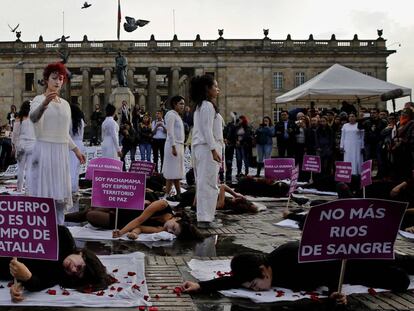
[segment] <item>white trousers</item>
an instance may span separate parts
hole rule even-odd
[[[193,161],[193,165],[196,182],[196,191],[197,213],[197,221],[202,222],[210,222],[214,220],[218,196],[218,190],[217,183],[220,164],[213,160],[212,153],[207,145],[197,145],[193,147],[192,157],[194,157]]]
[[[22,191],[23,185],[25,185],[25,193],[29,193],[30,182],[31,178],[30,176],[31,170],[31,162],[32,150],[21,149],[17,151],[16,150],[17,156],[18,170],[17,187],[17,191]]]

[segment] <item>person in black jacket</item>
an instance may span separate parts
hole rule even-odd
[[[85,249],[77,249],[73,237],[67,228],[63,226],[58,226],[59,250],[58,261],[24,259],[8,258],[6,257],[0,258],[0,279],[10,280],[14,278],[19,282],[11,286],[10,291],[12,301],[17,302],[24,300],[22,287],[29,291],[40,291],[58,284],[62,287],[73,288],[82,291],[95,291],[104,289],[116,281],[112,276],[107,273],[106,269],[95,254],[89,250]]]
[[[123,137],[122,142],[122,147],[121,154],[122,152],[121,160],[123,163],[123,170],[126,171],[125,159],[128,152],[130,152],[130,158],[131,162],[135,161],[135,156],[138,143],[139,140],[137,134],[128,120],[121,128],[121,133]]]
[[[277,142],[278,152],[279,157],[286,157],[287,152],[287,157],[291,158],[294,157],[295,148],[296,134],[298,134],[298,128],[294,121],[288,120],[288,111],[282,111],[280,115],[281,119],[275,126],[275,134],[277,138]]]
[[[338,283],[341,265],[341,260],[334,261],[298,263],[299,241],[294,241],[282,245],[269,254],[252,254],[248,253],[236,255],[231,262],[231,276],[227,276],[197,283],[188,281],[182,285],[183,292],[199,292],[208,293],[221,290],[243,287],[257,291],[269,290],[272,286],[286,288],[296,291],[311,291],[321,286],[327,286],[331,297],[342,303],[346,303],[346,295],[335,292]],[[352,260],[348,261],[345,274],[344,283],[364,285],[368,287],[389,289],[398,292],[407,290],[410,283],[409,274],[414,274],[414,256],[395,254],[395,260]]]
[[[232,164],[234,156],[235,149],[237,138],[236,131],[236,127],[238,124],[238,120],[236,112],[232,112],[232,119],[224,128],[223,133],[225,145],[225,157],[226,171],[226,175],[225,177],[227,182],[231,182],[232,180]]]

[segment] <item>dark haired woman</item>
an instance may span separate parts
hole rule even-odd
[[[30,179],[31,167],[30,169],[31,161],[31,157],[36,140],[33,125],[29,118],[30,106],[30,101],[24,101],[19,111],[18,116],[14,125],[12,137],[12,144],[14,145],[16,158],[19,167],[18,172],[17,191],[22,191],[23,185],[25,183],[25,192],[29,194],[30,183],[31,177]]]
[[[115,120],[114,121],[114,116],[116,112],[115,106],[108,104],[106,107],[106,117],[102,125],[102,157],[105,157],[115,159],[119,159],[122,155],[121,149],[119,143],[119,126]]]
[[[17,109],[15,105],[11,105],[10,108],[10,112],[8,112],[7,117],[8,123],[10,126],[11,130],[13,130],[14,125],[17,115]]]
[[[164,149],[164,164],[162,170],[163,174],[166,179],[166,194],[170,195],[173,183],[176,191],[176,197],[178,200],[181,194],[180,180],[184,178],[185,174],[184,161],[184,143],[185,137],[183,120],[180,115],[183,113],[185,104],[183,96],[175,96],[171,98],[170,102],[172,110],[168,111],[165,116],[165,120],[167,132],[167,137]]]
[[[256,177],[259,177],[261,170],[264,166],[264,160],[271,158],[272,149],[273,143],[272,137],[275,136],[275,131],[270,118],[271,117],[265,116],[262,121],[262,122],[255,132],[255,136],[257,153],[257,170]]]
[[[139,146],[141,161],[146,161],[151,162],[151,153],[152,139],[153,133],[152,135],[151,119],[149,115],[145,113],[142,119],[142,122],[139,123],[138,128],[139,138],[140,136]]]
[[[120,237],[125,234],[131,239],[137,239],[140,233],[156,233],[166,231],[175,235],[180,239],[185,239],[189,240],[192,239],[199,240],[203,238],[203,236],[191,222],[189,218],[185,212],[174,214],[173,213],[171,208],[165,200],[157,200],[144,209],[140,215],[131,221],[121,229],[113,231],[113,237],[115,238]]]
[[[54,63],[47,66],[43,73],[43,78],[46,83],[46,89],[44,94],[36,96],[31,103],[30,118],[34,125],[36,138],[37,140],[33,151],[31,168],[32,170],[29,195],[40,197],[48,197],[54,199],[57,213],[57,220],[58,224],[63,224],[65,208],[72,206],[72,194],[69,161],[68,147],[73,151],[78,159],[81,163],[85,163],[85,157],[73,141],[69,134],[71,119],[71,112],[69,103],[64,99],[59,97],[59,93],[67,76],[66,69],[62,63]]]
[[[22,287],[27,290],[32,292],[39,291],[58,285],[64,288],[72,288],[81,291],[87,290],[94,291],[106,289],[109,285],[115,282],[114,278],[108,274],[105,267],[92,251],[85,249],[77,249],[73,238],[68,229],[63,226],[58,226],[59,250],[58,261],[40,260],[20,259],[4,257],[0,259],[0,279],[9,280],[15,278],[18,283],[11,286],[10,291],[11,297],[13,302],[19,302],[24,299]]]
[[[217,82],[211,75],[204,75],[200,77],[195,77],[191,80],[190,95],[192,100],[195,104],[194,115],[194,125],[192,135],[192,156],[194,172],[196,180],[197,219],[199,228],[209,228],[218,227],[221,225],[214,222],[218,191],[217,184],[219,169],[222,163],[222,144],[219,137],[220,133],[222,138],[222,124],[223,120],[219,113],[216,105],[216,101],[219,91]]]
[[[295,291],[311,291],[321,286],[327,286],[331,297],[342,303],[346,303],[346,295],[335,292],[337,288],[341,265],[341,261],[333,261],[302,263],[298,262],[299,243],[297,241],[284,244],[268,254],[241,254],[234,257],[231,262],[232,276],[219,278],[198,283],[186,281],[182,287],[185,292],[212,292],[220,290],[243,287],[258,291],[269,290],[272,286],[291,289]],[[395,254],[395,260],[354,260],[348,261],[345,276],[344,283],[364,285],[368,287],[389,289],[393,291],[405,291],[410,283],[409,274],[414,274],[414,256]]]
[[[70,104],[71,111],[72,121],[70,129],[70,135],[74,142],[77,146],[84,154],[85,148],[83,143],[84,129],[85,124],[84,120],[84,116],[78,104]],[[70,159],[71,182],[72,186],[72,193],[77,193],[79,189],[79,183],[80,163],[72,153]]]
[[[252,129],[250,126],[247,117],[243,116],[239,116],[239,122],[236,126],[235,130],[237,138],[236,143],[236,153],[237,173],[237,177],[241,177],[242,168],[242,164],[244,161],[245,175],[247,177],[249,172],[251,153],[252,153],[253,133]]]

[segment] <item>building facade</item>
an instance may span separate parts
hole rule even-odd
[[[68,101],[79,103],[88,120],[95,104],[103,106],[109,102],[110,94],[117,85],[116,75],[114,71],[116,55],[120,52],[128,59],[127,81],[137,103],[153,114],[169,96],[179,94],[185,97],[188,103],[189,80],[194,76],[209,73],[215,76],[221,90],[218,103],[222,114],[227,120],[232,111],[249,116],[252,121],[258,121],[265,115],[271,115],[275,108],[275,98],[303,83],[337,62],[353,69],[383,80],[387,79],[387,57],[396,51],[386,49],[386,41],[381,37],[370,40],[359,40],[356,34],[352,40],[337,40],[334,35],[328,40],[315,40],[311,34],[307,40],[292,40],[289,34],[286,40],[272,40],[266,36],[262,39],[226,39],[221,36],[216,40],[201,40],[198,34],[195,40],[178,40],[176,36],[171,40],[156,40],[153,36],[147,41],[89,41],[85,34],[83,41],[66,42],[63,37],[59,42],[44,42],[41,36],[37,42],[0,42],[0,102],[1,124],[5,124],[5,115],[12,104],[19,107],[23,100],[30,99],[43,92],[43,87],[38,83],[42,78],[42,71],[46,64],[67,57],[67,66],[73,76],[71,80],[66,84],[63,95]],[[335,105],[340,103],[317,103],[318,106]]]

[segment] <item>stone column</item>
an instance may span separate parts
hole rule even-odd
[[[109,99],[111,94],[112,84],[112,73],[113,69],[109,67],[105,67],[104,69],[103,67],[104,75],[104,103],[105,107],[109,102]]]
[[[156,67],[149,67],[148,70],[148,78],[147,95],[148,93],[147,100],[147,105],[148,111],[151,117],[153,118],[155,117],[155,113],[157,109],[157,86],[156,75],[158,68]]]
[[[93,109],[91,101],[91,85],[90,78],[91,80],[90,73],[90,68],[81,68],[82,76],[82,110],[85,114],[86,119],[89,120],[91,115],[93,111]]]
[[[128,67],[127,76],[127,82],[128,86],[133,93],[135,88],[134,81],[134,76],[135,68],[133,67]]]
[[[173,96],[177,95],[179,90],[179,80],[180,72],[181,68],[177,67],[172,67],[170,73],[168,83],[169,81],[169,96],[170,98]]]
[[[71,80],[67,79],[62,89],[62,95],[61,93],[62,98],[66,99],[70,105],[71,103]]]

